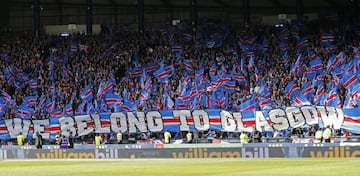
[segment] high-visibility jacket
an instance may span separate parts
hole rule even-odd
[[[167,132],[164,133],[164,137],[165,141],[166,144],[170,143],[171,135],[171,133],[167,131]]]
[[[100,136],[95,136],[95,143],[96,145],[100,145],[102,141],[102,137]]]
[[[187,138],[187,142],[191,142],[192,140],[192,133],[188,132],[190,133],[187,133],[186,138]]]
[[[118,133],[117,134],[117,140],[118,142],[122,141],[122,133],[120,132]]]
[[[323,135],[323,134],[322,130],[317,130],[319,131],[316,131],[315,135],[315,139],[320,140],[322,139]]]
[[[323,135],[324,139],[328,139],[332,136],[332,132],[330,128],[326,128],[323,133]]]
[[[22,146],[24,143],[24,136],[20,134],[20,135],[17,136],[17,138],[18,146]]]
[[[248,137],[245,133],[241,133],[240,138],[240,142],[243,143],[247,143],[248,141]]]

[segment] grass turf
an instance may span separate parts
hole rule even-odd
[[[125,176],[139,176],[143,175],[150,176],[181,176],[185,175],[194,176],[233,176],[237,175],[246,176],[259,176],[282,175],[297,176],[316,175],[333,176],[344,175],[351,176],[360,175],[360,159],[355,158],[337,159],[277,159],[129,159],[107,160],[15,160],[6,160],[0,161],[0,176],[17,176],[21,175],[28,176],[57,176],[61,175],[78,176],[102,176],[100,175],[116,176],[120,175]]]

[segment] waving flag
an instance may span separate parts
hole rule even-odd
[[[174,102],[168,94],[166,94],[168,93],[164,94],[164,105],[165,107],[163,108],[169,110],[173,108],[175,104]]]
[[[50,99],[52,98],[47,98],[46,103],[45,101],[45,106],[48,112],[51,112],[53,109],[55,105],[55,100]]]
[[[182,57],[183,53],[183,50],[181,46],[182,45],[174,44],[171,46],[171,50],[173,54],[174,53],[176,57],[177,59],[178,57],[178,59]]]
[[[110,78],[106,83],[104,87],[103,88],[103,92],[102,90],[103,94],[109,93],[107,92],[112,92],[113,90],[113,82]]]
[[[336,52],[338,48],[337,44],[327,44],[325,47],[325,51],[327,55],[332,55]]]
[[[270,99],[271,99],[271,93],[269,92],[267,87],[265,86],[261,86],[259,93],[259,96],[263,98]]]
[[[5,100],[9,102],[11,100],[11,96],[6,92],[7,91],[1,90],[2,96],[3,96]]]
[[[38,104],[38,108],[43,109],[45,108],[46,102],[46,97],[47,96],[43,95],[39,98]]]
[[[325,97],[324,96],[325,90],[323,84],[321,84],[323,83],[319,84],[316,91],[316,95],[314,97],[314,102],[321,102],[321,99],[322,101]]]
[[[66,103],[65,110],[65,114],[70,117],[72,117],[74,114],[73,107],[72,109],[72,105],[73,104],[69,103],[67,105]]]
[[[343,106],[343,108],[353,108],[358,107],[360,102],[356,100],[355,100],[354,96],[351,95],[351,93],[348,93],[345,99]]]
[[[195,77],[204,77],[204,68],[202,68],[198,70],[195,72]]]
[[[49,112],[50,117],[54,118],[58,118],[62,117],[64,112],[59,108],[53,108],[53,110]]]
[[[290,58],[287,51],[283,54],[282,59],[282,63],[284,64],[285,68],[288,68],[289,66]]]
[[[348,63],[345,65],[345,71],[349,73],[353,72],[351,73],[355,74],[358,70],[358,65],[359,61],[355,59],[352,60]]]
[[[86,111],[86,105],[87,101],[82,101],[78,106],[76,112],[75,110],[75,115],[81,115],[86,114],[85,109]]]
[[[124,102],[123,106],[122,104],[122,109],[127,112],[129,112],[136,111],[136,107],[133,103],[128,101],[129,102]]]
[[[142,70],[140,69],[134,69],[130,71],[131,76],[135,77],[139,77],[142,76]]]
[[[96,97],[97,100],[101,99],[104,93],[103,94],[104,85],[103,81],[100,81],[98,89],[96,96]]]
[[[303,95],[301,94],[297,94],[299,95],[295,96],[293,100],[291,101],[293,101],[293,105],[299,107],[307,105],[311,105],[310,101]]]
[[[216,92],[215,93],[214,104],[218,106],[216,107],[220,109],[225,108],[227,101],[227,95],[226,97],[223,91],[218,91]]]
[[[88,49],[87,51],[88,47],[88,46],[83,44],[79,44],[79,51],[83,51],[88,52]]]
[[[3,72],[8,80],[10,81],[10,80],[14,81],[15,76],[17,72],[16,71],[14,67],[12,66],[7,66],[9,67],[4,67],[3,70]]]
[[[5,98],[1,96],[0,97],[0,107],[2,105],[6,106],[4,105],[7,105],[8,101],[7,103],[7,99],[6,101]]]
[[[9,63],[7,64],[11,63],[12,59],[9,55],[10,54],[6,52],[2,52],[1,54],[0,52],[0,57],[1,57],[7,62],[5,63]]]
[[[28,83],[30,89],[34,91],[38,90],[37,89],[37,79],[31,79]]]
[[[36,106],[37,101],[38,97],[36,96],[28,96],[24,97],[24,104],[28,105],[26,106],[32,107]]]
[[[331,70],[338,66],[345,57],[344,53],[342,52],[340,52],[337,56],[333,56],[329,58],[327,65],[327,69],[330,70]]]
[[[80,78],[80,70],[78,65],[76,68],[75,78],[74,76],[75,82],[75,84],[78,85]]]
[[[360,112],[359,108],[352,108],[350,109],[343,109],[344,115],[344,121],[341,128],[346,130],[352,133],[359,134],[360,134]]]
[[[160,81],[158,82],[166,82],[168,80],[169,76],[167,72],[162,68],[159,69],[152,74]]]
[[[255,57],[254,55],[251,55],[249,59],[248,65],[248,69],[250,70],[254,68],[255,66],[255,59],[254,61]]]
[[[344,102],[344,107],[342,108],[351,108],[358,107],[360,104],[360,89],[356,90],[349,90],[347,91],[347,95]]]
[[[321,38],[321,42],[322,44],[326,44],[334,42],[335,38],[334,34],[332,33],[322,33]]]
[[[73,54],[74,53],[78,51],[78,44],[74,42],[70,44],[70,50]]]
[[[180,98],[176,98],[175,101],[175,108],[178,109],[187,109],[189,102],[190,101],[184,101],[184,100]]]
[[[234,91],[236,87],[236,81],[227,81],[223,83],[222,86],[228,90],[228,91],[233,92],[234,92]]]
[[[264,97],[260,98],[259,102],[258,103],[259,107],[263,110],[267,109],[271,109],[274,107],[272,107],[273,105],[272,100],[268,98],[262,98]]]
[[[217,71],[217,67],[214,65],[212,65],[209,70],[209,73],[211,77],[215,76],[215,75]]]
[[[296,61],[292,66],[292,72],[298,74],[299,74],[300,69],[301,71],[302,60],[302,56],[303,55],[299,54],[297,60]]]
[[[255,111],[256,107],[255,96],[252,97],[252,98],[240,104],[239,107],[241,110],[242,111]]]
[[[151,92],[152,85],[153,83],[152,84],[152,79],[147,79],[144,85],[144,89],[148,91],[149,92]]]
[[[121,96],[113,94],[114,93],[108,93],[104,95],[105,97],[105,103],[110,106],[112,106],[112,105],[121,103],[122,99]]]
[[[303,51],[307,49],[309,44],[308,38],[306,37],[302,37],[304,38],[300,38],[297,43],[296,47],[298,51]]]
[[[322,72],[323,67],[322,60],[319,58],[316,59],[309,62],[310,66],[310,67],[312,71],[315,71],[319,74],[323,73]]]
[[[0,116],[4,116],[4,115],[7,110],[7,106],[6,106],[2,104],[0,104]]]
[[[70,77],[70,75],[68,69],[65,67],[62,68],[62,73],[63,79],[69,79]]]
[[[246,77],[241,74],[239,72],[238,74],[234,74],[232,75],[232,79],[236,81],[241,84],[246,84],[247,82],[246,78],[244,78]]]
[[[289,98],[290,99],[292,100],[294,97],[295,96],[300,92],[299,88],[295,82],[296,81],[292,81],[288,83],[285,89],[285,92],[286,94]]]
[[[144,102],[148,99],[149,95],[149,94],[146,90],[142,90],[140,96],[140,97],[141,102]]]
[[[301,93],[305,98],[310,99],[313,95],[315,91],[315,89],[313,85],[309,82],[305,84],[301,92]]]
[[[83,90],[80,95],[81,99],[89,101],[93,98],[93,92],[91,86],[92,85],[87,85]]]
[[[146,72],[149,73],[157,70],[158,68],[158,64],[155,63],[151,63],[144,66]]]
[[[191,62],[185,61],[183,64],[186,71],[188,72],[192,72],[193,70],[193,66],[192,65],[194,64],[189,63]]]
[[[270,43],[268,39],[264,38],[261,46],[261,49],[263,53],[267,53],[268,52],[270,47]]]
[[[87,102],[86,111],[87,114],[95,114],[96,112],[94,107],[92,103],[93,102]]]
[[[341,107],[341,103],[340,98],[337,92],[337,88],[335,88],[331,90],[328,95],[324,103],[325,106],[328,106]]]
[[[24,119],[30,119],[30,116],[35,113],[34,109],[23,105],[19,106],[18,108],[16,117]]]
[[[318,56],[311,47],[310,49],[309,47],[308,52],[308,56],[312,59],[316,59]]]
[[[0,139],[3,140],[9,140],[10,138],[7,128],[7,127],[4,120],[0,120]]]
[[[184,42],[188,43],[193,41],[194,37],[191,33],[185,33],[183,34],[184,40]]]
[[[166,72],[170,75],[172,75],[174,73],[175,69],[173,64],[169,64],[171,65],[165,65],[164,67]]]
[[[347,89],[358,89],[360,86],[360,82],[355,74],[349,73],[345,75],[341,81],[342,85]]]

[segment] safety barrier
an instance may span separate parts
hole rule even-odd
[[[175,158],[179,159],[190,158],[270,158],[274,157],[279,158],[341,158],[360,157],[360,145],[355,143],[349,144],[335,144],[331,143],[327,144],[301,144],[279,143],[275,144],[271,143],[264,143],[260,144],[226,145],[216,144],[204,144],[200,145],[186,144],[145,145],[105,145],[97,146],[91,145],[83,148],[71,149],[59,149],[55,147],[44,146],[45,149],[33,149],[33,145],[28,148],[24,147],[12,146],[3,147],[0,150],[0,159],[108,159],[131,158]]]

